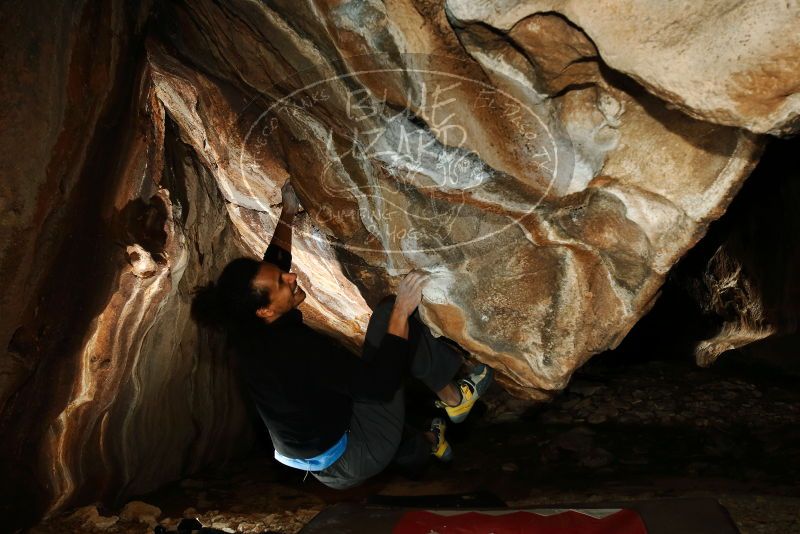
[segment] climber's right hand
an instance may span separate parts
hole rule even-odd
[[[417,270],[409,272],[399,285],[394,307],[395,312],[403,314],[407,319],[421,303],[422,295],[422,289],[429,279],[427,274]]]
[[[390,317],[387,333],[395,335],[408,340],[409,328],[408,319],[421,302],[423,288],[428,279],[427,274],[417,271],[411,271],[403,280],[399,285],[393,308]]]

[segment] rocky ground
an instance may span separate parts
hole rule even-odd
[[[296,533],[325,506],[337,502],[365,499],[375,495],[420,495],[490,492],[515,508],[538,504],[690,496],[716,497],[726,507],[743,533],[800,534],[800,392],[796,386],[798,378],[754,366],[731,357],[706,370],[683,361],[620,362],[607,357],[594,360],[577,373],[568,389],[548,404],[535,405],[512,399],[493,387],[470,421],[448,432],[457,457],[451,465],[434,464],[419,480],[410,480],[391,470],[362,487],[345,492],[335,492],[323,487],[312,477],[275,464],[265,450],[240,463],[180,481],[121,510],[88,507],[54,519],[31,530],[36,534],[91,531],[151,533],[156,523],[174,527],[181,516],[198,517],[203,524],[231,532],[254,533],[271,532]],[[419,398],[412,407],[413,419],[425,420],[428,402]]]

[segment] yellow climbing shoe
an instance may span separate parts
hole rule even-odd
[[[462,379],[456,383],[461,394],[461,402],[455,406],[450,406],[441,401],[436,401],[436,406],[445,409],[448,416],[453,423],[459,423],[465,420],[471,410],[478,399],[484,394],[492,380],[493,374],[493,370],[485,364],[479,364],[473,371],[468,378]]]
[[[445,436],[446,425],[444,419],[440,418],[435,418],[431,424],[430,431],[436,436],[436,442],[432,445],[431,454],[441,461],[448,462],[452,460],[453,453],[450,444],[446,441]]]

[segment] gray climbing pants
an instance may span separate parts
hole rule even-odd
[[[430,444],[421,433],[405,424],[405,394],[401,386],[389,402],[354,401],[347,448],[343,454],[334,464],[323,470],[311,473],[325,485],[337,489],[346,489],[360,484],[381,472],[393,461],[405,468],[414,469],[428,461],[430,456]],[[409,346],[412,353],[411,374],[420,380],[434,392],[440,390],[453,380],[463,361],[462,357],[457,350],[434,336],[422,322],[413,315],[409,320]],[[388,297],[376,307],[368,325],[362,357],[368,360],[377,356],[380,343],[387,330],[394,299]]]

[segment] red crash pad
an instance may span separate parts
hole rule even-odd
[[[433,496],[425,499],[432,502],[415,502],[414,508],[410,506],[409,498],[392,498],[398,502],[396,506],[352,503],[340,503],[325,509],[301,530],[301,534],[451,534],[455,533],[506,534],[551,534],[600,534],[739,534],[737,529],[724,508],[715,499],[659,499],[655,500],[596,503],[575,503],[551,504],[522,509],[512,510],[494,505],[481,507],[477,502],[465,507],[457,504],[468,500],[463,499],[455,501],[447,496]]]
[[[484,534],[489,532],[496,534],[648,534],[643,521],[635,511],[624,509],[615,509],[583,511],[554,509],[550,510],[471,512],[449,512],[411,511],[404,514],[392,530],[392,534]]]

